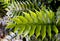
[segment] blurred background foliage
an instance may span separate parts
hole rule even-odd
[[[24,2],[28,3],[29,4],[28,1],[31,1],[34,5],[36,5],[36,6],[33,6],[38,9],[38,7],[40,8],[41,5],[44,4],[46,6],[46,8],[49,8],[52,9],[55,12],[57,11],[58,8],[60,3],[60,1],[59,0],[35,0],[33,1],[33,0],[0,0],[0,6],[1,8],[0,8],[0,12],[2,12],[0,13],[0,16],[4,16],[5,14],[1,15],[1,13],[3,13],[7,11],[5,9],[8,6],[8,3],[10,5],[10,3],[14,2],[14,1],[17,1],[20,2],[20,1],[23,2],[25,4]],[[26,1],[27,1],[27,2]],[[14,4],[14,3],[13,4]],[[37,7],[36,7],[37,6]]]

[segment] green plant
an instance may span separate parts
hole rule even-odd
[[[42,4],[38,4],[43,0],[39,1],[41,0],[37,0],[31,1],[33,0],[26,0],[28,1],[25,0],[21,1],[23,0],[18,0],[21,2],[19,2],[16,0],[16,3],[15,0],[12,0],[14,2],[10,2],[12,3],[8,6],[8,3],[10,0],[0,0],[0,4],[1,2],[0,7],[1,7],[0,10],[0,17],[5,15],[6,14],[5,7],[6,9],[8,11],[7,13],[10,17],[9,13],[11,13],[11,16],[14,18],[11,18],[11,22],[8,23],[6,28],[8,29],[12,28],[13,29],[14,28],[13,32],[14,30],[14,33],[18,32],[18,35],[23,35],[21,36],[26,37],[27,34],[29,37],[30,37],[34,35],[37,36],[35,38],[43,37],[42,38],[42,40],[46,41],[48,41],[44,39],[48,36],[49,36],[50,40],[53,36],[54,34],[55,32],[57,36],[58,32],[57,26],[60,26],[60,13],[59,12],[60,10],[58,10],[56,16],[55,16],[54,12],[50,11],[52,10],[46,10],[44,7],[42,11],[42,8],[40,11],[40,5]],[[47,0],[48,2],[49,3],[50,3],[54,0]],[[7,6],[9,7],[7,8],[6,8]],[[37,3],[37,1],[38,1],[38,2]],[[44,0],[44,2],[45,2],[45,1]],[[47,8],[48,8],[48,7],[47,6]],[[57,20],[57,21],[56,22],[56,20]],[[54,30],[54,33],[53,32]],[[43,32],[44,32],[44,33],[43,34]],[[47,34],[48,34],[48,35],[47,36]]]
[[[59,20],[54,17],[56,17],[54,13],[55,12],[50,11],[52,10],[46,10],[45,8],[41,8],[44,10],[40,10],[39,5],[38,7],[38,3],[35,2],[37,1],[32,2],[30,0],[23,2],[24,1],[17,2],[19,1],[14,2],[16,1],[11,2],[13,3],[9,5],[11,6],[7,6],[9,7],[5,10],[9,11],[7,12],[8,16],[12,16],[13,18],[12,17],[12,22],[8,23],[7,26],[8,30],[10,28],[14,28],[13,32],[14,30],[14,34],[16,32],[18,32],[18,35],[21,35],[22,34],[24,38],[26,35],[29,35],[29,37],[34,36],[32,35],[36,35],[36,37],[37,39],[40,35],[42,37],[42,41],[46,36],[49,36],[50,40],[53,36],[52,30],[53,31],[57,34],[58,34],[57,24],[58,26],[60,22],[57,22],[56,24],[56,19],[57,21]],[[48,33],[48,35],[45,34]],[[8,14],[11,13],[10,15]],[[50,0],[50,2],[51,2],[51,1]],[[36,9],[37,9],[37,10],[36,11]],[[58,16],[58,15],[57,14],[57,16]],[[40,28],[39,29],[39,27],[40,27]],[[43,27],[43,28],[42,29],[42,27]],[[55,29],[54,30],[54,28],[55,28]],[[44,32],[44,33],[43,34],[43,32]],[[34,34],[34,33],[35,33],[36,34]]]
[[[28,35],[30,37],[34,35],[35,32],[35,34],[37,39],[40,35],[42,37],[42,41],[47,35],[45,34],[48,33],[48,35],[50,38],[50,40],[53,36],[52,32],[53,30],[56,34],[57,35],[58,34],[58,30],[56,26],[56,22],[55,19],[56,21],[55,16],[54,11],[53,13],[50,9],[48,10],[44,8],[44,9],[39,10],[41,11],[37,11],[35,8],[35,12],[34,12],[30,10],[27,11],[29,12],[21,12],[24,14],[19,16],[14,16],[14,17],[10,19],[13,21],[8,23],[6,28],[9,29],[10,28],[14,28],[14,33],[18,32],[18,35],[23,35],[23,37],[27,37],[25,36]],[[18,14],[19,14],[19,13],[18,12]]]

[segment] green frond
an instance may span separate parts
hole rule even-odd
[[[13,28],[14,26],[14,32],[18,32],[18,35],[21,35],[22,33],[23,37],[27,37],[25,36],[28,35],[30,37],[34,35],[35,33],[37,39],[39,36],[42,36],[42,40],[45,40],[43,39],[47,36],[46,33],[48,33],[48,35],[50,38],[51,40],[52,36],[52,32],[50,31],[54,31],[54,33],[58,34],[58,30],[56,26],[56,24],[54,24],[56,22],[53,22],[55,19],[54,14],[51,10],[47,11],[49,10],[41,10],[39,11],[35,10],[35,12],[34,12],[30,10],[27,11],[29,12],[22,12],[23,14],[24,15],[16,16],[10,19],[14,22],[11,22],[16,25],[9,24],[11,25],[7,25],[6,29],[7,28],[10,29],[8,28]],[[53,24],[52,26],[52,22]],[[10,26],[12,27],[9,27]]]

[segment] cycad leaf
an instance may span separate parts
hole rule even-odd
[[[37,15],[37,19],[38,18],[40,23],[43,23],[43,19],[42,21],[43,17],[42,12],[40,12],[36,10],[35,10]]]
[[[21,1],[20,4],[22,8],[23,11],[25,8],[23,3]]]
[[[38,19],[42,22],[40,23],[43,23],[43,16],[42,12],[40,12],[36,15],[38,15]]]
[[[14,17],[16,18],[11,19],[18,24],[22,23],[22,21],[18,18]]]
[[[38,23],[37,15],[33,12],[30,10],[28,11],[30,12],[32,19],[33,17],[34,22],[37,23]]]
[[[25,15],[26,20],[27,19],[29,23],[33,23],[33,20],[29,14],[25,12],[23,12]]]
[[[15,24],[13,23],[8,23],[8,25],[6,27],[7,29],[15,27]]]
[[[55,33],[58,34],[58,30],[56,26],[54,24],[52,28]]]
[[[28,8],[30,9],[30,5],[28,1],[26,1],[27,7]]]
[[[24,1],[23,3],[24,5],[27,10],[27,5]]]
[[[54,12],[51,10],[49,10],[50,14],[51,23],[52,21],[56,21],[55,18]]]
[[[29,37],[30,37],[34,34],[36,26],[37,25],[32,25],[31,29],[29,33]]]
[[[45,10],[45,11],[50,19],[51,19],[50,16],[51,15],[49,11],[47,10]]]
[[[48,25],[47,27],[47,31],[48,35],[50,38],[51,40],[51,25]]]
[[[16,25],[14,29],[14,33],[18,32],[20,26],[18,25]]]
[[[24,24],[28,23],[27,19],[26,18],[22,16],[18,16],[18,17],[22,22]]]
[[[44,25],[41,30],[42,40],[45,38],[46,34],[46,25]]]
[[[45,24],[47,24],[47,13],[46,15],[45,11],[41,11],[42,15],[42,19]]]
[[[27,34],[28,36],[29,31],[30,33],[31,27],[30,25],[26,25],[25,29],[23,33],[24,34],[23,36],[24,38]]]
[[[16,10],[19,10],[18,6],[16,2],[13,3],[13,4]]]
[[[37,39],[40,34],[41,29],[41,25],[37,25],[36,30],[36,37]]]
[[[20,25],[18,33],[18,35],[21,35],[25,29],[25,25]]]

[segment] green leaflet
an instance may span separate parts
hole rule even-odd
[[[51,40],[51,25],[48,25],[47,27],[47,31],[48,35],[50,38]]]
[[[52,13],[51,13],[47,10],[45,10],[47,14],[49,24],[50,23],[51,23],[53,18],[55,17],[51,16],[54,14]]]
[[[45,38],[46,34],[46,25],[42,25],[44,26],[40,28],[43,28],[41,30],[42,40]]]
[[[37,25],[36,30],[36,32],[35,35],[36,33],[36,37],[37,39],[40,34],[41,29],[41,25]]]
[[[6,29],[7,29],[15,27],[16,24],[10,22],[9,24],[8,22],[8,26],[7,24]]]
[[[23,37],[26,37],[24,36],[28,35],[29,31],[30,33],[31,27],[30,25],[26,25],[25,29],[23,33]]]
[[[25,9],[27,9],[27,6],[25,2],[23,2]]]
[[[54,25],[53,24],[52,30],[57,34],[58,34],[58,30],[56,26]]]
[[[30,32],[29,33],[29,37],[30,37],[34,34],[36,27],[36,25],[32,25],[31,28]]]
[[[25,15],[26,20],[27,19],[29,23],[33,23],[33,20],[29,14],[25,12],[23,12]]]
[[[18,24],[21,24],[22,22],[19,18],[15,17],[11,19]]]
[[[42,19],[45,24],[47,24],[47,15],[45,11],[41,11],[41,12],[43,16],[42,15],[43,18]]]
[[[22,22],[24,24],[28,23],[27,19],[25,17],[21,16],[17,16]]]
[[[18,33],[18,35],[21,35],[25,29],[25,25],[20,25]]]
[[[21,1],[20,4],[22,8],[23,11],[25,8],[23,3]]]
[[[34,4],[29,0],[28,0],[31,7],[32,10],[34,8]]]
[[[21,9],[20,3],[17,1],[16,3],[19,9]]]
[[[14,4],[17,10],[18,6],[16,2],[15,1]]]
[[[30,5],[28,1],[26,1],[27,6],[27,10],[29,7],[29,10],[31,6]]]
[[[41,22],[42,24],[43,22],[43,16],[42,12],[39,12],[38,14],[38,18]]]
[[[54,14],[50,9],[49,11],[47,10],[44,11],[46,12],[48,17],[51,22],[53,21],[54,18],[55,20]]]
[[[53,20],[54,18],[55,20],[54,12],[51,11],[53,10],[49,10],[50,14],[50,18],[52,22]]]
[[[37,17],[41,25],[42,22],[43,24],[42,17],[43,19],[43,15],[40,13],[42,12],[40,12],[36,10],[35,9]]]
[[[38,23],[37,15],[33,12],[30,10],[28,11],[30,12],[32,19],[33,17],[34,23]]]
[[[34,9],[37,15],[40,13],[40,12],[35,9]]]
[[[20,26],[18,25],[16,25],[14,29],[14,33],[18,32]]]
[[[47,10],[45,10],[45,11],[50,19],[52,18],[50,17],[51,15],[49,11]]]

